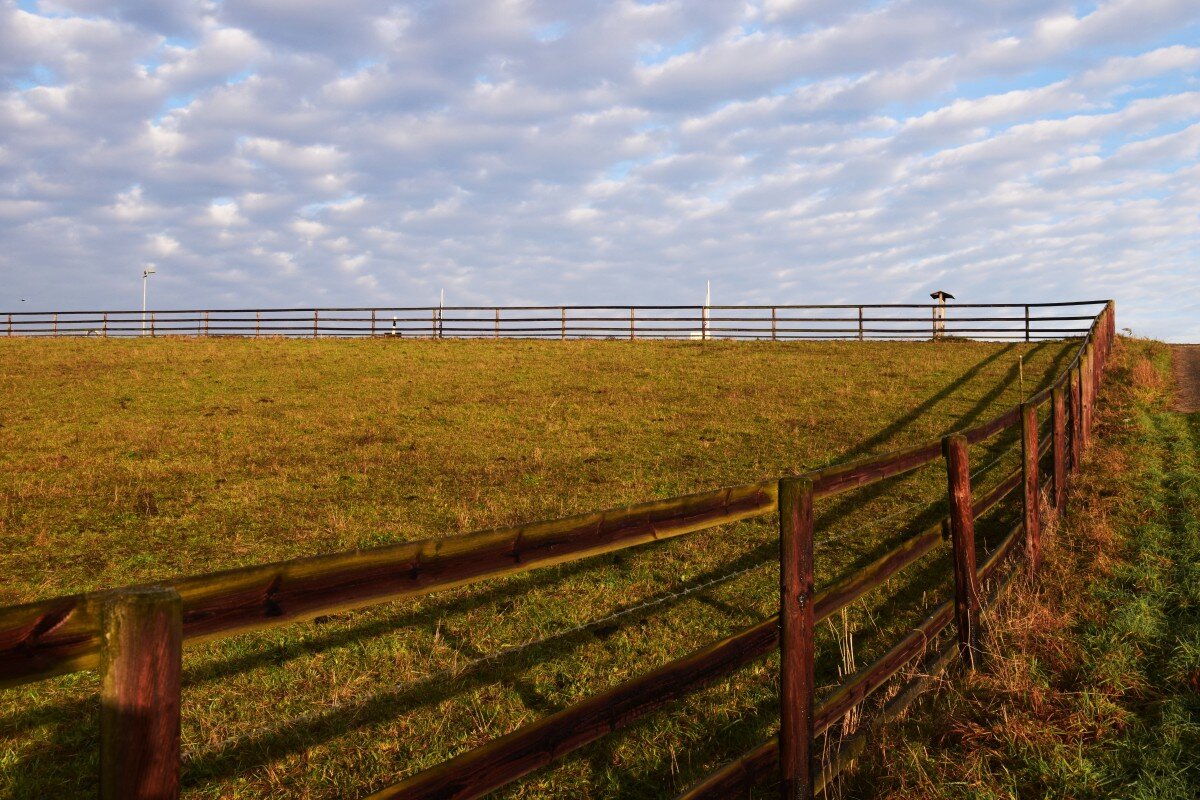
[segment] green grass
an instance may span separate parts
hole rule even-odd
[[[1098,443],[1087,461],[1062,529],[1052,540],[1042,577],[1009,597],[989,636],[989,669],[939,697],[936,702],[891,732],[846,796],[956,798],[1196,798],[1200,792],[1200,528],[1200,415],[1169,412],[1169,350],[1153,342],[1125,341],[1102,397]]]
[[[921,441],[985,420],[1018,400],[1017,357],[1022,353],[1030,392],[1059,371],[1070,357],[1070,345],[1009,346],[981,343],[723,343],[311,341],[248,340],[66,341],[0,341],[0,558],[2,603],[545,518],[788,474]],[[450,592],[189,648],[184,662],[184,793],[192,797],[339,797],[361,795],[761,619],[777,604],[776,523],[767,518]],[[774,663],[767,659],[514,785],[504,796],[659,797],[671,794],[769,735],[777,721]],[[84,673],[0,693],[0,796],[92,796],[96,790],[97,676]],[[932,468],[818,506],[818,585],[866,561],[940,514],[945,476]],[[860,665],[942,596],[950,569],[942,554],[856,607],[851,619]],[[747,566],[747,575],[599,626],[561,633],[621,609]],[[828,686],[837,681],[835,635],[823,628],[818,669]],[[549,637],[547,642],[475,667],[459,669],[481,655]],[[1012,453],[980,476],[981,486],[1016,464]],[[974,463],[992,461],[981,448]]]

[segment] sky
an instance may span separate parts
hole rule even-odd
[[[431,305],[510,304],[699,304],[710,280],[715,304],[926,302],[930,291],[944,288],[964,303],[1116,298],[1119,327],[1167,340],[1200,341],[1200,7],[1198,0],[1116,0],[1085,3],[1050,0],[801,0],[637,2],[228,0],[132,2],[83,0],[0,0],[0,311],[140,308],[143,268],[154,266],[149,305],[160,308]]]

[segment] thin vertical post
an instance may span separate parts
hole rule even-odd
[[[204,335],[206,338],[209,334],[209,311],[205,310],[203,313],[203,317]]]
[[[10,337],[12,336],[13,321],[12,317],[14,316],[10,312],[7,316],[7,336]]]
[[[180,672],[182,649],[181,600],[176,590],[162,586],[123,590],[105,603],[102,612],[101,664],[101,740],[100,797],[104,800],[160,800],[179,797],[180,739]]]
[[[53,316],[53,334],[56,338],[58,335],[58,313],[56,312]]]
[[[156,312],[152,311],[150,313],[151,330],[151,334],[152,338],[156,336]]]
[[[865,337],[864,332],[864,306],[858,306],[858,340],[863,341]]]
[[[777,309],[773,306],[771,309],[771,341],[777,341]]]
[[[702,341],[707,341],[708,337],[708,305],[702,307],[702,315],[701,319],[702,327]]]
[[[314,309],[313,316],[313,338],[318,338],[319,315],[319,311],[316,309]]]
[[[371,324],[370,329],[370,335],[373,339],[376,335],[376,329],[377,313],[375,309],[372,309],[370,319]]]
[[[938,320],[937,313],[937,308],[933,307],[931,310],[931,315],[932,337],[935,340],[939,338],[938,333],[938,328],[937,324]]]
[[[1025,340],[1027,343],[1031,341],[1031,327],[1030,308],[1029,304],[1024,306]]]
[[[1033,403],[1021,403],[1021,414],[1023,474],[1023,519],[1025,550],[1028,568],[1032,572],[1036,572],[1040,565],[1041,550],[1040,533],[1040,508],[1037,409]]]
[[[261,318],[261,311],[256,311],[255,337],[258,338],[260,334]]]
[[[785,478],[778,483],[781,569],[780,574],[781,663],[780,794],[786,800],[810,800],[814,793],[812,762],[814,695],[813,523],[813,489],[811,480],[800,478]]]
[[[1053,389],[1052,398],[1053,460],[1054,480],[1054,506],[1060,514],[1065,510],[1066,500],[1066,414],[1064,390],[1064,386],[1059,386]]]
[[[950,513],[955,593],[955,615],[960,655],[967,667],[974,670],[978,660],[979,590],[977,581],[973,516],[967,438],[961,435],[953,435],[943,439],[943,451],[947,464],[948,494]]]
[[[107,339],[108,331],[108,313],[104,312],[103,316],[102,327],[102,336]]]
[[[436,308],[431,310],[431,338],[438,338],[437,310]]]
[[[1081,361],[1080,370],[1081,398],[1081,447],[1086,451],[1090,442],[1093,397],[1091,382],[1092,373],[1091,368],[1091,345],[1089,341],[1084,350]]]
[[[1082,451],[1082,390],[1079,365],[1077,365],[1069,371],[1069,405],[1071,429],[1071,440],[1070,444],[1071,466],[1072,471],[1078,470],[1081,463]]]
[[[561,340],[566,340],[567,336],[567,311],[566,307],[561,307]]]
[[[635,340],[636,336],[635,331],[635,311],[634,307],[630,307],[630,316],[629,320],[630,324],[630,339],[631,341]]]
[[[500,309],[496,307],[495,312],[495,321],[494,338],[498,339],[500,335]]]

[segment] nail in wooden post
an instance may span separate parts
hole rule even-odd
[[[1025,550],[1028,568],[1032,572],[1036,572],[1040,565],[1040,506],[1037,414],[1035,405],[1024,402],[1021,406],[1022,434],[1023,482],[1023,519],[1025,538]]]
[[[162,800],[179,797],[180,721],[180,673],[182,638],[180,598],[176,590],[157,586],[122,591],[106,602],[102,612],[101,678],[101,800]]]
[[[948,493],[950,512],[955,590],[955,613],[960,655],[968,668],[974,669],[978,661],[979,591],[977,582],[973,516],[967,439],[961,435],[953,435],[943,439],[943,451],[947,463]]]
[[[1067,464],[1066,445],[1066,406],[1063,386],[1053,389],[1052,398],[1053,460],[1054,480],[1054,506],[1060,513],[1065,510],[1066,498],[1066,468]]]
[[[814,697],[813,524],[813,496],[812,481],[800,478],[788,478],[779,482],[780,568],[781,667],[780,790],[783,800],[808,800],[813,797],[812,756]]]

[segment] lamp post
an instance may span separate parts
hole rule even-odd
[[[153,267],[146,267],[143,271],[143,292],[142,315],[142,335],[146,335],[147,292],[148,282],[148,277],[156,272]]]

